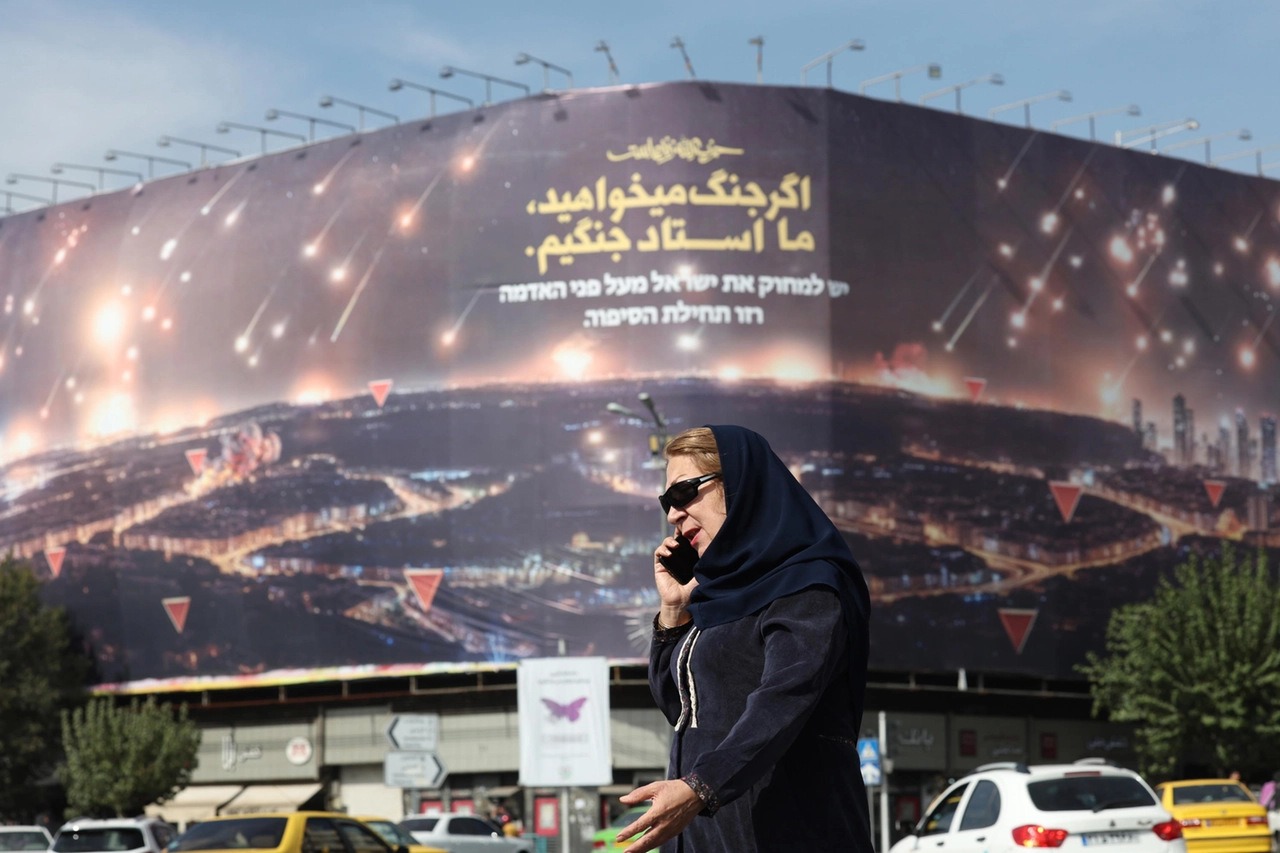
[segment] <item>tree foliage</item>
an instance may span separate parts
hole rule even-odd
[[[1135,723],[1137,749],[1144,774],[1168,779],[1188,752],[1198,752],[1222,776],[1234,769],[1262,769],[1280,747],[1280,585],[1269,570],[1264,553],[1240,559],[1229,544],[1219,557],[1192,557],[1159,583],[1152,599],[1115,610],[1107,628],[1105,658],[1091,653],[1081,671],[1091,679],[1095,714],[1105,710],[1113,721]]]
[[[49,777],[56,764],[59,746],[58,713],[80,701],[82,686],[88,671],[88,661],[75,647],[64,611],[44,606],[39,599],[40,583],[27,567],[9,558],[0,561],[0,819],[29,820],[41,793],[36,783]]]
[[[168,800],[188,784],[200,742],[200,730],[188,718],[185,704],[175,710],[168,704],[158,705],[152,696],[144,704],[135,700],[127,707],[119,706],[109,699],[95,699],[82,708],[62,715],[63,744],[67,760],[61,774],[67,793],[69,815],[99,815],[130,816],[140,814],[146,805]]]

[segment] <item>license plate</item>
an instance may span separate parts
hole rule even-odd
[[[1112,832],[1086,833],[1082,835],[1082,841],[1085,846],[1095,846],[1136,843],[1137,837],[1135,833],[1124,831]]]
[[[1204,822],[1206,826],[1237,826],[1243,823],[1242,819],[1236,818],[1221,818],[1219,819],[1215,819],[1207,820]]]

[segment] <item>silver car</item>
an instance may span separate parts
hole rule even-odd
[[[401,821],[400,826],[409,832],[421,844],[445,849],[453,853],[534,853],[534,844],[530,839],[507,837],[495,823],[476,815],[449,813],[445,814],[408,818]]]

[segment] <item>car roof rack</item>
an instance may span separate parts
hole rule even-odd
[[[1012,770],[1019,773],[1027,774],[1031,773],[1028,767],[1025,763],[1017,762],[996,762],[977,766],[971,773],[983,772],[997,770]]]

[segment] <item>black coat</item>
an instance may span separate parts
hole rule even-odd
[[[655,631],[649,670],[652,695],[675,729],[667,778],[685,780],[708,806],[680,836],[663,846],[663,853],[779,853],[795,851],[871,851],[868,808],[856,746],[860,728],[863,698],[850,679],[849,643],[840,601],[832,589],[817,586],[777,599],[757,613],[700,631],[691,624],[676,629]]]

